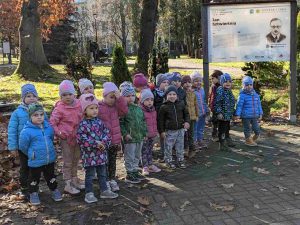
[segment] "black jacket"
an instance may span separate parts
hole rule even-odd
[[[164,102],[160,108],[158,115],[158,129],[159,133],[165,132],[167,130],[177,130],[182,129],[185,122],[191,123],[190,122],[190,120],[188,111],[183,101],[179,101],[177,100],[173,103],[169,101]]]
[[[186,96],[186,91],[181,87],[177,89],[178,93],[178,96],[179,100],[183,101],[185,105],[187,105]]]

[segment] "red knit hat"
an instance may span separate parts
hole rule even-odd
[[[134,87],[139,88],[139,87],[143,87],[147,86],[148,82],[146,77],[145,77],[143,73],[138,73],[134,76],[133,83]]]

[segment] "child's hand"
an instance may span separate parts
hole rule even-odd
[[[114,93],[116,98],[118,99],[120,96],[120,91],[118,90],[117,89]]]
[[[161,139],[162,138],[165,138],[166,137],[166,133],[164,132],[160,134]]]
[[[222,114],[220,112],[217,116],[218,121],[219,120],[223,120],[224,118]]]
[[[190,128],[190,124],[186,122],[184,124],[184,129],[189,129]]]
[[[67,139],[67,135],[65,133],[59,132],[58,136],[59,136],[60,139],[65,140]]]
[[[132,138],[130,134],[128,134],[125,136],[125,140],[128,141],[132,140]]]

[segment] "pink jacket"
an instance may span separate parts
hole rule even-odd
[[[121,132],[119,118],[126,115],[128,112],[128,108],[127,103],[124,97],[120,96],[116,101],[115,105],[111,106],[107,105],[104,101],[100,101],[99,104],[99,111],[98,115],[100,119],[104,122],[105,126],[110,130],[110,132],[112,139],[112,144],[120,144],[121,142],[121,136],[122,138]]]
[[[147,129],[147,136],[148,138],[152,138],[156,136],[158,134],[157,125],[157,112],[155,110],[154,106],[150,108],[146,108],[144,105],[140,105],[140,106],[144,113],[145,121],[146,119]]]
[[[58,137],[62,139],[66,139],[69,145],[74,146],[76,145],[76,135],[79,124],[82,119],[83,118],[81,105],[79,100],[77,99],[76,98],[74,104],[70,105],[68,105],[60,101],[57,102],[53,111],[50,118],[50,123],[54,129],[55,133]]]

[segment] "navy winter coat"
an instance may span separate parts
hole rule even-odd
[[[250,91],[246,91],[242,89],[239,96],[236,107],[236,116],[238,116],[242,118],[258,118],[263,115],[263,112],[261,104],[260,97],[255,91],[255,90]]]
[[[50,124],[45,120],[42,128],[38,126],[33,124],[29,121],[25,124],[24,128],[20,134],[19,144],[19,148],[22,152],[28,156],[28,167],[40,167],[55,162],[56,154],[53,142],[54,136],[54,131]]]

